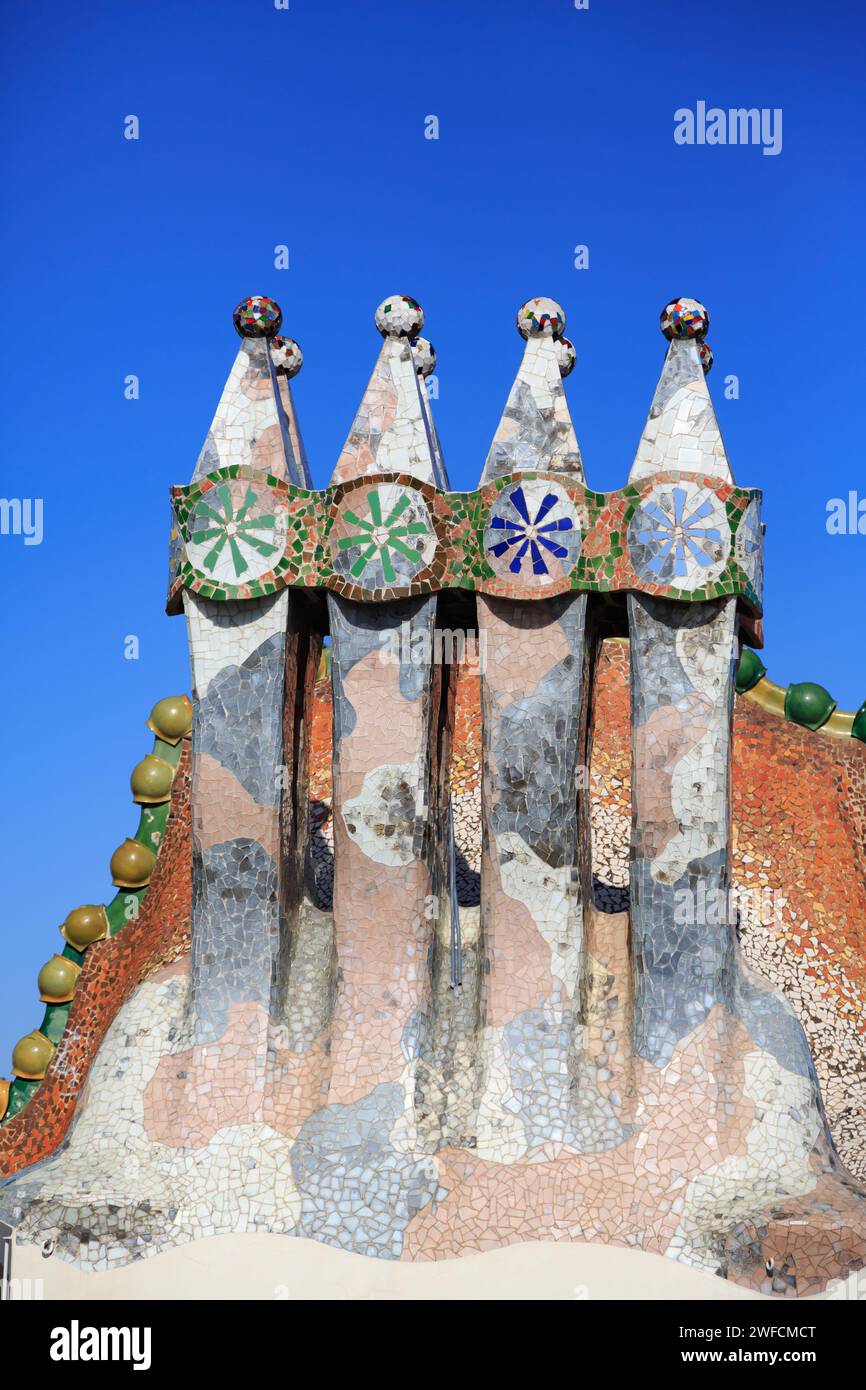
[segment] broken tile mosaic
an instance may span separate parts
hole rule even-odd
[[[762,668],[734,689],[742,636],[760,631],[763,539],[759,492],[736,486],[706,383],[708,313],[697,300],[673,300],[660,316],[668,349],[626,485],[605,495],[589,488],[562,381],[575,362],[561,305],[538,297],[517,313],[524,354],[473,492],[451,492],[424,382],[437,363],[416,300],[390,295],[374,314],[381,350],[326,489],[313,490],[290,387],[303,359],[272,300],[252,296],[234,314],[242,341],[189,485],[173,488],[169,609],[186,612],[195,709],[171,699],[154,708],[155,749],[132,774],[143,822],[114,867],[137,880],[108,905],[76,908],[66,920],[64,953],[43,966],[44,1024],[20,1043],[0,1134],[0,1214],[25,1241],[54,1240],[58,1257],[98,1271],[226,1231],[279,1231],[382,1260],[438,1260],[531,1240],[604,1241],[646,1249],[783,1298],[812,1294],[866,1264],[866,1130],[863,1119],[866,756],[855,715],[842,717],[821,687],[791,687],[775,715]],[[459,601],[485,655],[477,668],[435,661],[431,640]],[[768,928],[751,889],[783,897]],[[318,672],[325,627],[331,638],[327,670]]]

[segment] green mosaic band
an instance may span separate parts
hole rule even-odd
[[[178,612],[184,587],[209,599],[233,601],[263,597],[286,587],[320,587],[360,602],[379,602],[453,588],[518,599],[546,598],[568,591],[632,591],[690,602],[735,595],[755,617],[762,613],[762,555],[761,494],[694,472],[659,473],[609,493],[598,493],[559,475],[531,471],[499,478],[471,492],[447,492],[402,473],[378,473],[316,491],[301,488],[246,466],[232,465],[171,492],[174,511],[168,610]]]

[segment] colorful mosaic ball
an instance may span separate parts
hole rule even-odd
[[[698,341],[698,354],[705,375],[708,374],[713,364],[713,354],[711,349],[705,341]]]
[[[437,360],[435,348],[429,340],[420,336],[411,342],[417,370],[422,377],[427,378],[435,371]]]
[[[250,296],[240,302],[234,311],[233,318],[235,329],[241,337],[270,337],[277,333],[282,321],[282,312],[276,302],[266,296]]]
[[[405,295],[392,295],[385,299],[378,307],[375,314],[375,325],[382,335],[388,337],[405,337],[411,339],[417,338],[424,324],[424,313],[417,301]]]
[[[569,339],[562,337],[555,341],[555,349],[561,377],[566,378],[573,370],[576,360],[575,348]]]
[[[542,336],[561,337],[565,329],[566,320],[564,310],[554,299],[539,297],[526,301],[517,312],[517,328],[523,338]]]
[[[709,325],[709,317],[707,309],[697,300],[683,297],[667,303],[660,316],[660,325],[664,336],[670,340],[677,338],[702,339],[707,332]]]
[[[290,378],[296,376],[303,364],[303,354],[298,344],[292,338],[277,336],[271,340],[270,350],[272,362],[278,372]]]

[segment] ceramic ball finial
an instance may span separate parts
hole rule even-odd
[[[698,341],[698,354],[700,359],[704,374],[708,374],[713,364],[713,354],[709,344],[704,341]]]
[[[385,337],[401,337],[411,339],[417,338],[424,324],[424,313],[417,301],[405,295],[391,295],[380,304],[375,313],[375,324],[380,333]]]
[[[525,302],[518,311],[516,320],[518,330],[522,337],[527,340],[531,337],[548,336],[558,340],[564,332],[566,321],[564,310],[555,300],[545,297],[538,297]]]
[[[417,371],[422,377],[427,378],[435,371],[437,360],[437,355],[433,344],[427,339],[423,337],[418,337],[411,342]]]
[[[564,336],[555,341],[555,349],[561,377],[566,378],[573,370],[576,360],[576,354],[573,344]]]
[[[270,348],[271,359],[277,372],[289,378],[296,376],[303,366],[303,354],[301,348],[291,337],[276,336],[271,339]]]
[[[266,296],[250,296],[240,302],[234,311],[233,320],[236,330],[241,337],[272,337],[278,333],[282,320],[282,312],[276,302]]]
[[[660,314],[660,323],[661,331],[667,339],[701,339],[706,335],[709,325],[709,316],[706,307],[695,299],[681,297],[668,303]]]

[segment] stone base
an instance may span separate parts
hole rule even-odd
[[[574,1024],[579,1067],[573,1080],[546,1075],[543,1046],[526,1069],[507,1029],[482,1029],[476,1127],[461,1145],[435,1146],[436,1131],[418,1122],[418,1076],[434,1091],[416,1055],[395,1055],[393,1076],[351,1104],[328,1103],[327,1047],[292,1054],[264,1020],[241,1007],[222,1040],[196,1050],[183,1046],[183,1023],[188,984],[186,962],[177,962],[142,984],[120,1013],[102,1045],[64,1149],[0,1187],[0,1213],[25,1245],[53,1247],[52,1269],[62,1262],[92,1273],[119,1270],[172,1248],[223,1237],[269,1233],[338,1248],[348,1256],[424,1265],[512,1246],[517,1271],[524,1251],[548,1244],[572,1249],[590,1242],[663,1256],[705,1274],[718,1274],[756,1293],[793,1297],[817,1293],[866,1264],[866,1195],[840,1166],[827,1140],[813,1077],[791,1070],[718,1006],[684,1037],[667,1066],[658,1067],[630,1053],[628,999],[615,993],[612,952],[603,951],[603,929],[620,939],[625,925],[609,915],[589,933],[602,957],[591,963],[584,1024]],[[544,1034],[545,1019],[526,1016],[525,1026]]]
[[[385,1261],[346,1253],[307,1239],[249,1234],[201,1239],[115,1270],[94,1273],[44,1255],[37,1245],[18,1245],[13,1252],[13,1295],[76,1303],[105,1300],[240,1300],[563,1301],[645,1301],[650,1291],[654,1301],[765,1301],[769,1295],[710,1276],[654,1254],[612,1246],[531,1242],[457,1260],[418,1263]],[[866,1279],[853,1275],[810,1301],[866,1299]]]

